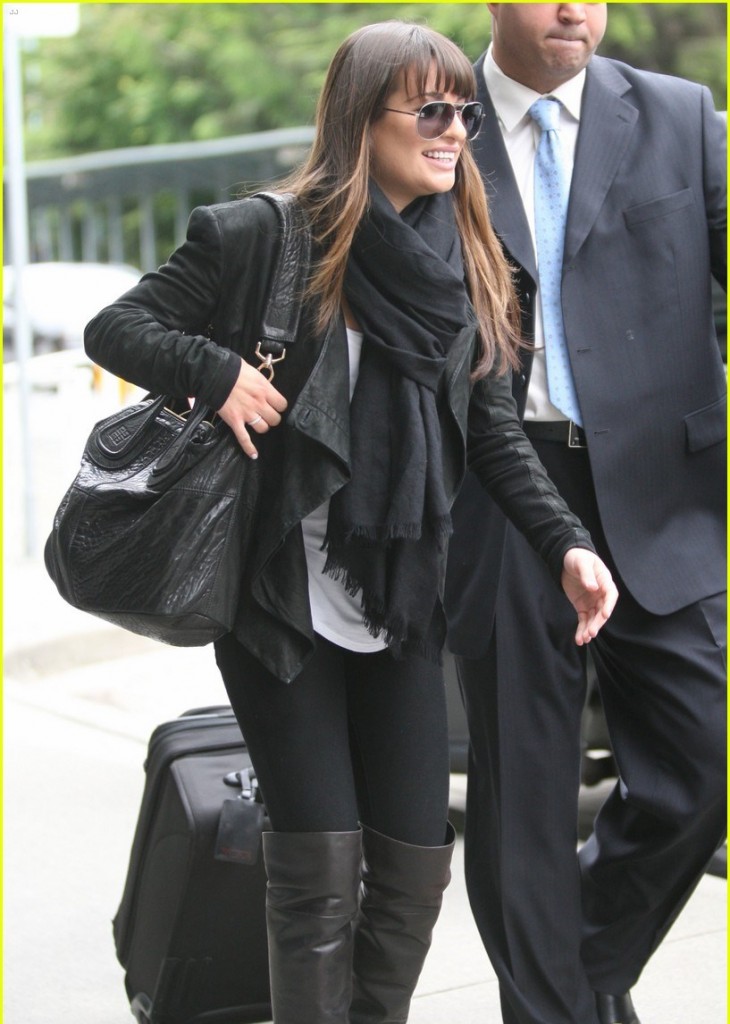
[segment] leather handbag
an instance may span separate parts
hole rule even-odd
[[[166,396],[147,396],[142,402],[119,411],[96,424],[87,440],[77,475],[58,508],[44,551],[46,568],[62,597],[71,605],[138,634],[177,646],[204,646],[233,629],[242,573],[260,490],[261,461],[247,458],[229,427],[209,409],[197,403],[191,408]],[[273,377],[273,364],[284,358],[286,346],[295,340],[299,323],[302,290],[309,263],[311,240],[301,209],[291,196],[257,193],[277,210],[281,231],[281,241],[256,354],[262,371]]]

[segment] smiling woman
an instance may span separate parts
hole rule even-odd
[[[276,1024],[318,1020],[352,1024],[405,1021],[447,883],[455,833],[448,822],[449,750],[444,682],[439,659],[446,628],[441,596],[454,498],[468,463],[542,556],[578,611],[577,644],[591,640],[612,610],[617,591],[580,523],[558,497],[518,424],[506,369],[516,361],[518,312],[508,267],[488,216],[485,193],[468,144],[481,120],[471,63],[454,43],[430,29],[395,21],[363,27],[345,40],[331,62],[318,107],[313,146],[303,166],[282,184],[313,237],[312,262],[306,264],[301,326],[272,385],[251,364],[280,239],[267,204],[257,197],[193,211],[186,241],[161,268],[93,319],[85,336],[93,360],[140,386],[174,396],[192,396],[218,411],[248,457],[259,458],[261,500],[250,511],[256,543],[240,567],[241,591],[234,629],[215,643],[216,661],[250,753],[272,826],[263,839],[273,1016]]]
[[[437,72],[434,67],[423,93],[414,96],[407,80],[387,100],[395,106],[383,106],[383,115],[372,128],[373,148],[372,174],[398,212],[419,196],[451,190],[455,184],[456,166],[465,142],[475,137],[481,123],[482,104],[474,102],[464,103],[452,93],[439,93],[436,89]],[[415,117],[415,124],[403,125],[394,118],[385,117],[389,113]],[[398,109],[415,105],[417,109]],[[439,146],[425,145],[437,141]]]
[[[307,163],[283,186],[304,193],[326,247],[314,271],[311,287],[319,299],[319,324],[323,327],[339,309],[351,242],[369,202],[368,187],[372,178],[391,195],[400,211],[417,197],[454,190],[454,215],[463,242],[462,252],[471,301],[482,329],[480,333],[481,356],[475,369],[480,376],[496,364],[501,371],[513,364],[518,321],[509,274],[505,277],[501,248],[489,222],[481,179],[466,142],[476,134],[477,110],[470,102],[465,115],[448,119],[444,108],[473,100],[476,84],[470,62],[452,40],[421,26],[386,21],[354,31],[335,55],[318,106],[316,138]],[[438,118],[439,132],[424,138],[423,108],[428,100],[444,103]],[[393,107],[411,114],[418,128],[397,122],[406,119],[391,112]],[[439,146],[423,144],[438,138]]]
[[[436,139],[427,141],[415,131],[421,117],[417,111],[405,111],[384,107],[384,115],[372,128],[373,146],[372,174],[398,213],[419,196],[450,191],[455,185],[456,166],[467,137],[461,118],[454,116],[445,132]],[[403,106],[415,103],[407,87],[401,86],[388,100],[394,104]],[[415,125],[393,115],[411,112],[417,119]],[[427,96],[434,95],[434,90],[428,88],[423,95],[415,98],[416,103],[421,103]],[[458,98],[447,92],[446,99],[456,102]]]

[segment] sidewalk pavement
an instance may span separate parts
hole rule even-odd
[[[87,370],[73,368],[56,390],[53,379],[39,382],[32,395],[32,440],[36,504],[35,554],[23,554],[23,520],[17,391],[7,386],[4,397],[4,500],[5,999],[4,1024],[120,1024],[131,1019],[112,940],[111,922],[120,898],[144,780],[143,764],[148,737],[154,726],[190,708],[227,702],[210,650],[176,650],[139,638],[71,609],[58,597],[42,566],[42,546],[56,507],[73,476],[90,425],[116,406],[117,392],[112,384],[91,395]],[[726,881],[706,875],[633,993],[643,1024],[722,1024],[726,1019]],[[458,838],[451,884],[411,1012],[411,1024],[498,1024],[500,1019],[497,983],[471,918],[463,878],[463,843]],[[462,775],[451,777],[455,818],[463,809],[465,785]],[[601,799],[599,790],[586,793],[586,802]]]

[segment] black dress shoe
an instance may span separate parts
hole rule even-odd
[[[596,993],[596,1001],[598,1016],[600,1024],[641,1024],[634,1008],[629,992],[618,996]]]

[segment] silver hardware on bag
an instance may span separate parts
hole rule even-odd
[[[285,359],[286,353],[285,348],[279,357],[273,357],[271,353],[263,353],[261,350],[262,341],[256,345],[255,354],[261,361],[257,368],[261,372],[267,375],[270,382],[273,380],[275,373],[273,364],[281,362]]]

